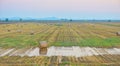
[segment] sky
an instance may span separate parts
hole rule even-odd
[[[10,18],[8,17],[19,17],[23,18],[28,17],[36,18],[51,17],[65,18],[76,19],[120,19],[120,0],[0,0],[0,18],[6,17]]]

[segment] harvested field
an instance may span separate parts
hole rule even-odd
[[[79,57],[77,58],[73,56],[53,56],[49,57],[43,56],[39,56],[35,57],[37,56],[30,57],[24,56],[26,57],[14,56],[9,57],[9,56],[0,57],[1,58],[0,61],[0,66],[119,66],[120,64],[120,55],[99,55],[95,56],[81,57]]]
[[[81,23],[20,23],[4,24],[0,24],[0,47],[9,48],[19,48],[34,47],[32,46],[37,47],[39,43],[39,41],[47,41],[50,47],[51,46],[76,46],[87,47],[85,46],[94,47],[101,47],[105,48],[120,47],[120,36],[117,36],[116,33],[120,31],[120,27],[118,26],[111,26],[114,25],[120,25],[120,23],[116,23],[116,22],[114,23]],[[110,24],[111,25],[106,25],[106,24]],[[31,33],[32,31],[32,35]]]
[[[115,34],[117,33],[115,32],[120,32],[120,26],[119,28],[120,23],[75,23],[13,23],[11,24],[0,24],[0,66],[101,66],[105,65],[111,66],[119,66],[120,64],[120,36]],[[48,44],[47,52],[46,55],[40,54],[39,49],[39,42],[41,41],[46,41]]]

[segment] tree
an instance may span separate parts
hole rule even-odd
[[[72,21],[72,19],[69,20]]]
[[[22,18],[20,18],[20,21],[22,21]]]
[[[7,22],[10,20],[7,18],[4,20]]]
[[[111,22],[111,20],[108,20],[108,22]]]

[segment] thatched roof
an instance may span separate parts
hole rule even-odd
[[[115,33],[118,35],[116,36],[120,36],[120,32]]]
[[[40,44],[47,44],[47,42],[45,41],[40,41]]]

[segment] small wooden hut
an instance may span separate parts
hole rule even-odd
[[[116,35],[119,36],[120,36],[120,32],[117,32]]]
[[[34,35],[35,33],[36,32],[32,31],[31,30],[30,35]]]
[[[48,45],[46,41],[41,41],[39,47],[39,52],[42,56],[43,55],[47,54],[47,49]]]
[[[12,30],[8,29],[6,30],[9,32]]]

